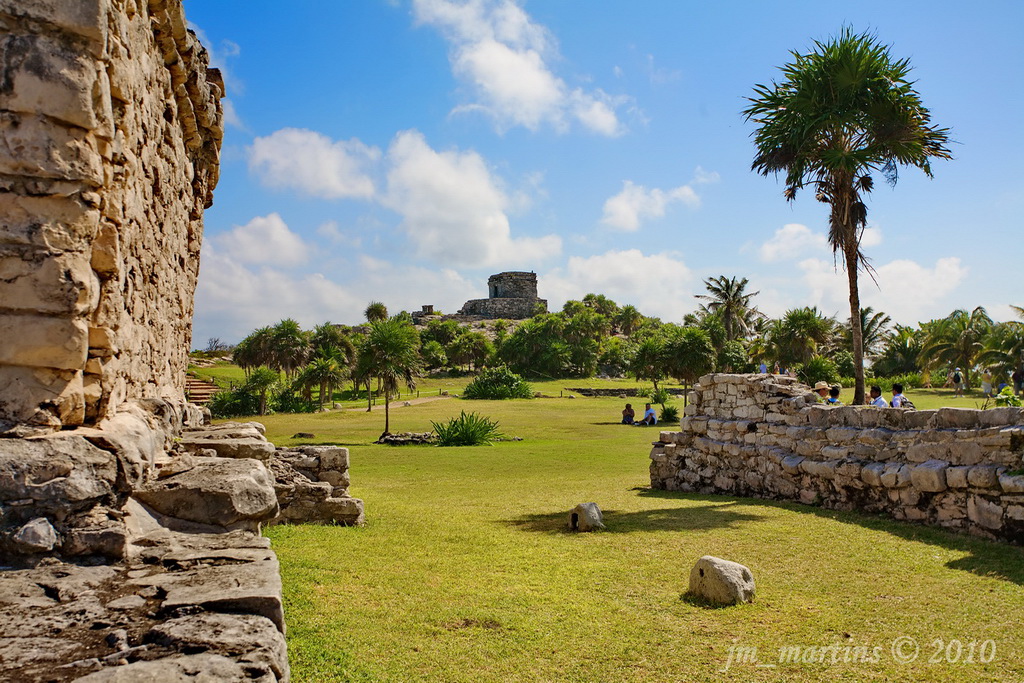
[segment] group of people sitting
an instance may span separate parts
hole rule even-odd
[[[892,388],[893,395],[890,402],[883,398],[881,388],[876,385],[871,386],[869,392],[870,400],[867,404],[878,407],[914,408],[913,403],[903,395],[903,385],[899,383],[893,383]],[[814,385],[814,391],[820,396],[820,402],[830,406],[836,406],[843,405],[839,398],[841,388],[837,385],[831,386],[822,380]]]
[[[621,423],[627,425],[638,426],[657,425],[657,417],[655,412],[650,403],[645,404],[644,414],[641,420],[635,420],[635,411],[628,402],[622,412],[622,419]]]

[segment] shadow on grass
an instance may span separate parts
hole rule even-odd
[[[602,510],[606,530],[602,533],[620,533],[664,531],[706,530],[733,527],[743,522],[759,520],[763,516],[744,512],[739,512],[729,509],[737,503],[718,500],[709,505],[665,508],[630,512]],[[516,519],[502,521],[512,527],[526,531],[554,534],[575,534],[568,528],[569,511],[558,512],[526,515]]]
[[[684,592],[680,597],[680,601],[691,605],[697,607],[710,610],[724,609],[738,606],[733,604],[726,604],[714,602],[688,592]]]
[[[814,516],[889,534],[908,541],[937,546],[949,550],[966,553],[964,557],[946,563],[947,567],[1024,586],[1024,548],[1004,543],[970,536],[939,528],[898,521],[883,515],[864,512],[847,512],[806,505],[790,501],[695,494],[637,487],[638,496],[650,498],[673,499],[707,502],[727,500],[734,504],[772,507]]]

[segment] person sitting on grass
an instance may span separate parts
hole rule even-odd
[[[638,426],[657,425],[657,419],[656,414],[650,403],[646,403],[645,408],[644,415],[642,420],[635,423]]]
[[[630,425],[634,424],[635,418],[635,413],[631,405],[628,402],[622,412],[622,424]]]
[[[840,392],[841,390],[839,386],[832,386],[829,390],[829,397],[825,400],[826,405],[833,406],[839,406],[843,404],[839,399]]]
[[[817,393],[820,399],[819,402],[827,402],[827,398],[830,386],[826,382],[822,381],[818,381],[815,385],[813,389],[814,392]]]
[[[870,398],[869,405],[880,407],[889,407],[887,402],[882,396],[882,391],[879,386],[875,385],[870,387]]]

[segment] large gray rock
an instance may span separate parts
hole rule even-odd
[[[142,577],[129,580],[132,584],[142,586],[156,586],[166,594],[160,609],[167,613],[174,613],[176,609],[194,610],[197,606],[209,611],[217,611],[255,614],[268,618],[282,634],[285,628],[281,595],[281,584],[278,561],[272,551],[265,550],[263,560],[212,566],[198,563],[193,570]]]
[[[47,552],[53,549],[57,542],[57,534],[50,522],[44,517],[38,517],[31,520],[24,525],[14,534],[13,539],[20,549],[30,553]]]
[[[705,556],[700,558],[691,570],[689,578],[689,593],[694,596],[715,603],[724,605],[751,602],[755,596],[755,582],[751,571],[744,565],[712,556]]]
[[[278,505],[271,475],[262,463],[251,459],[211,458],[195,458],[192,468],[158,480],[135,492],[135,497],[156,511],[164,515],[188,521],[231,528],[257,528],[259,523],[274,518],[278,513]]]
[[[569,529],[575,531],[582,531],[586,532],[605,529],[603,522],[603,517],[600,509],[596,503],[590,502],[578,504],[570,513],[569,518]]]
[[[142,661],[120,666],[115,666],[75,679],[75,683],[177,683],[181,682],[204,683],[229,683],[244,682],[251,683],[254,679],[248,675],[244,666],[224,656],[203,653],[191,655],[179,655],[151,661]],[[272,683],[275,679],[264,676],[254,680],[266,683]]]
[[[266,462],[272,457],[276,449],[274,445],[262,437],[237,437],[211,438],[205,434],[201,436],[197,435],[184,436],[178,444],[187,452],[201,454],[207,450],[214,450],[218,457],[239,459],[248,458]]]
[[[273,622],[263,616],[244,614],[200,613],[170,620],[152,628],[145,639],[184,652],[202,651],[236,658],[250,668],[270,672],[279,680],[287,680],[289,672],[285,639]]]
[[[118,475],[117,461],[114,454],[99,448],[78,436],[56,434],[38,438],[0,440],[0,502],[30,500],[37,515],[41,513],[60,521],[70,512],[87,508],[114,493]]]

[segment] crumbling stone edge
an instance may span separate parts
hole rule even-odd
[[[126,403],[114,416],[98,425],[28,438],[0,439],[0,592],[0,669],[17,681],[193,680],[200,673],[221,680],[287,681],[289,677],[279,564],[268,540],[260,535],[261,525],[288,522],[358,525],[364,523],[363,502],[348,495],[349,450],[329,445],[279,449],[267,441],[258,422],[209,425],[209,415],[196,405],[156,399]]]

